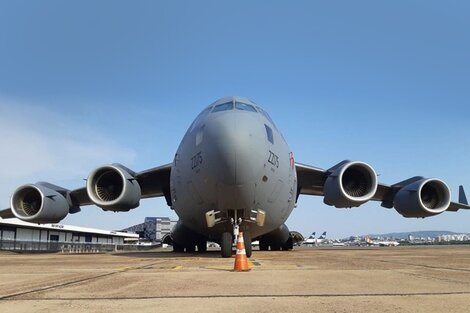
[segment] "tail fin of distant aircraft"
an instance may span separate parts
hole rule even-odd
[[[452,201],[447,209],[447,211],[457,212],[459,209],[470,209],[470,205],[468,203],[467,197],[466,197],[464,189],[462,185],[460,185],[459,188],[459,198],[457,203]]]
[[[463,204],[468,205],[468,203],[465,193],[464,189],[462,185],[460,185],[459,188],[459,202]]]
[[[326,239],[326,232],[327,231],[323,232],[321,236],[320,235],[319,239]]]
[[[309,238],[311,239],[315,239],[316,233],[317,232],[313,232],[310,236]]]

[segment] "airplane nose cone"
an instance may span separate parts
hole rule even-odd
[[[260,134],[262,131],[261,125],[252,112],[242,112],[232,111],[220,115],[206,125],[205,134],[211,144],[211,148],[210,165],[216,173],[218,180],[226,185],[242,185],[250,183],[254,183],[262,169],[264,157],[265,145],[265,140]]]

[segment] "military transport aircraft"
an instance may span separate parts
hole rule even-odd
[[[260,250],[290,250],[293,245],[289,230],[285,223],[301,194],[323,196],[325,204],[340,208],[357,207],[371,200],[380,201],[383,207],[392,208],[405,217],[430,217],[444,212],[470,208],[461,187],[459,202],[452,202],[449,188],[443,181],[435,178],[414,177],[392,185],[386,185],[378,182],[376,173],[370,165],[359,161],[343,161],[327,170],[294,162],[293,154],[282,135],[265,110],[250,100],[240,97],[228,97],[219,100],[205,108],[195,119],[184,136],[171,163],[140,172],[135,172],[119,164],[105,165],[94,169],[87,179],[86,187],[70,190],[44,182],[20,186],[12,195],[11,208],[0,211],[0,217],[7,218],[17,217],[22,220],[37,223],[57,223],[71,213],[79,213],[80,207],[93,204],[107,211],[128,211],[139,206],[140,199],[154,197],[164,197],[167,203],[179,215],[179,221],[172,231],[171,237],[175,251],[205,251],[207,240],[220,243],[222,257],[231,257],[234,237],[242,230],[244,235],[247,255],[251,255],[251,242],[258,239]]]

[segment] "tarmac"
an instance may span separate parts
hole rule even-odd
[[[419,247],[348,248],[344,247],[324,248],[297,248],[292,251],[267,252],[255,251],[250,259],[251,272],[232,272],[234,258],[222,259],[216,251],[200,254],[179,254],[164,250],[157,251],[104,254],[20,254],[0,251],[0,312],[242,312],[447,312],[470,312],[470,246],[431,246]]]

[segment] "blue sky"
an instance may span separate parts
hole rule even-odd
[[[184,2],[180,1],[83,1],[74,3],[61,1],[0,1],[0,193],[2,206],[8,206],[8,198],[18,184],[46,180],[71,188],[78,187],[93,168],[104,163],[121,162],[137,171],[170,162],[185,131],[200,110],[222,96],[239,95],[253,99],[267,110],[280,128],[299,162],[327,168],[345,159],[364,160],[375,168],[383,183],[394,183],[416,175],[442,178],[450,185],[456,200],[459,183],[466,185],[470,192],[470,128],[469,124],[470,74],[470,4],[466,1],[403,1],[399,2],[359,1],[239,1],[231,3],[219,1]],[[374,202],[353,210],[341,210],[325,206],[320,198],[301,196],[298,206],[288,221],[289,226],[305,234],[327,230],[333,236],[383,232],[440,229],[470,232],[470,212],[446,213],[427,219],[406,219]],[[108,228],[119,228],[142,221],[145,216],[174,216],[161,199],[144,200],[141,207],[126,214],[104,213],[94,207],[83,208],[84,213],[67,217],[65,223]]]

